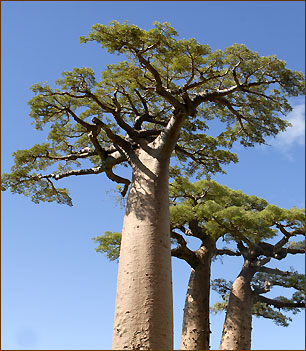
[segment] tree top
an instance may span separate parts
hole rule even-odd
[[[224,50],[211,50],[208,45],[199,43],[194,39],[178,39],[178,33],[167,23],[154,22],[154,28],[147,31],[131,24],[113,21],[109,25],[95,24],[87,37],[81,37],[81,42],[95,41],[110,53],[124,55],[124,61],[108,66],[99,79],[91,68],[75,68],[62,74],[55,87],[47,83],[37,83],[31,88],[35,95],[30,101],[31,115],[36,130],[46,128],[49,132],[47,141],[28,150],[18,150],[15,154],[15,163],[10,174],[3,175],[2,190],[9,189],[13,192],[31,196],[34,202],[55,201],[72,205],[68,190],[55,187],[54,181],[74,175],[98,174],[103,173],[113,181],[123,185],[122,194],[126,193],[131,180],[114,173],[114,167],[121,164],[134,167],[139,150],[143,150],[157,159],[175,157],[175,164],[171,174],[195,174],[200,176],[222,172],[222,165],[237,161],[237,156],[230,151],[233,143],[238,140],[243,146],[252,146],[258,143],[265,143],[266,138],[284,130],[289,125],[281,116],[292,110],[287,98],[304,94],[304,77],[302,73],[286,68],[285,62],[273,56],[261,56],[240,44],[234,44]],[[208,120],[219,119],[225,126],[216,137],[209,134]],[[84,161],[89,161],[90,167],[84,167]]]

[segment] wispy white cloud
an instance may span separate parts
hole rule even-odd
[[[291,126],[287,128],[284,132],[279,133],[276,138],[270,141],[270,143],[273,147],[277,148],[281,151],[288,152],[294,146],[301,145],[301,146],[305,144],[305,103],[302,103],[295,106],[291,112],[287,115],[286,120],[291,123]]]

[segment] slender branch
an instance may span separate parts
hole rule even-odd
[[[52,181],[48,178],[46,179],[51,186],[53,190],[53,191],[56,195],[59,201],[60,199],[60,197],[58,192]]]
[[[269,262],[271,261],[271,257],[265,257],[265,258],[257,260],[255,263],[255,266],[259,268],[263,266]]]
[[[72,170],[58,174],[57,173],[53,173],[46,175],[37,175],[29,176],[25,179],[21,181],[20,180],[20,184],[22,182],[33,180],[47,179],[52,178],[56,180],[58,180],[74,175],[78,176],[79,175],[99,174],[105,171],[104,167],[100,166],[99,167],[87,168],[89,169]]]
[[[298,249],[290,248],[286,248],[287,253],[292,254],[305,254],[305,249]]]
[[[93,125],[79,118],[70,108],[66,107],[65,110],[72,116],[74,120],[85,128],[88,132],[93,131],[95,131],[96,127]]]
[[[228,73],[229,70],[228,70],[223,74],[215,75],[208,78],[203,78],[203,74],[200,76],[202,76],[201,80],[193,83],[184,88],[185,91],[201,86],[212,80],[225,77]],[[178,89],[180,90],[176,92],[181,92],[182,89]]]
[[[173,231],[171,231],[171,237],[177,240],[179,246],[175,248],[171,249],[171,255],[178,258],[183,259],[193,268],[195,269],[198,265],[199,264],[199,260],[196,255],[195,252],[189,249],[185,240],[181,235]]]
[[[127,179],[117,175],[113,172],[112,168],[107,168],[105,171],[106,174],[109,179],[115,182],[120,184],[124,184],[124,187],[121,193],[121,194],[123,198],[126,194],[129,186],[131,182]]]
[[[112,168],[116,165],[122,163],[128,159],[123,155],[121,155],[118,151],[115,153],[113,153],[105,158],[102,166],[85,169],[75,170],[71,170],[66,172],[60,173],[53,173],[46,175],[36,175],[28,176],[24,179],[18,181],[18,184],[21,183],[33,180],[45,179],[49,181],[51,179],[60,180],[60,179],[75,175],[75,176],[82,175],[105,173],[109,179],[120,184],[124,184],[124,188],[122,192],[122,197],[126,194],[130,181],[113,173]]]
[[[119,126],[128,133],[129,136],[133,138],[138,137],[137,131],[127,123],[125,122],[121,116],[120,110],[121,112],[121,106],[118,100],[117,101],[116,91],[112,99],[114,102],[116,106],[116,108],[112,113],[118,125]]]
[[[255,296],[258,295],[267,293],[271,291],[271,289],[270,285],[268,281],[266,281],[263,287],[253,286],[253,288],[252,292]]]
[[[292,236],[299,235],[305,235],[305,231],[299,228],[296,229],[291,231],[290,232],[285,229],[285,226],[278,222],[275,222],[276,227],[279,229],[284,236],[281,240],[280,240],[274,245],[275,251],[277,251],[283,247],[289,241]]]
[[[238,68],[242,61],[239,61],[234,67],[232,72],[234,79],[235,82],[237,86],[240,86],[241,85],[238,79],[236,69]]]
[[[208,101],[214,101],[220,99],[220,97],[223,97],[233,93],[234,92],[239,90],[243,90],[254,86],[267,85],[268,85],[276,83],[281,83],[277,80],[272,80],[268,81],[261,81],[249,83],[245,83],[238,85],[234,85],[228,88],[211,92],[204,92],[197,94],[193,100],[195,108],[202,103]]]
[[[148,70],[153,76],[155,80],[156,86],[156,92],[161,96],[165,98],[173,107],[177,108],[182,109],[182,104],[168,91],[164,88],[162,82],[161,77],[157,70],[150,64],[148,60],[143,57],[141,52],[136,52],[136,55],[139,61],[144,67],[148,69]]]
[[[230,228],[221,221],[220,221],[214,216],[211,217],[216,221],[217,225],[218,224],[222,227],[226,229],[228,232],[229,233],[235,236],[236,236],[239,241],[243,241],[250,247],[248,248],[253,248],[260,249],[256,244],[252,242],[248,239],[234,227],[233,226]],[[240,247],[237,248],[240,250]]]
[[[130,148],[130,144],[124,139],[111,131],[111,129],[103,122],[96,117],[94,117],[93,116],[92,121],[95,125],[99,126],[104,130],[108,137],[112,140],[114,144],[118,145],[123,148],[127,150]]]
[[[97,96],[90,91],[88,90],[87,89],[86,94],[94,100],[98,105],[101,108],[106,112],[113,113],[111,114],[115,113],[115,109],[107,105],[100,100],[99,100]]]
[[[191,61],[191,75],[190,77],[184,86],[183,88],[186,92],[186,88],[190,85],[194,78],[195,74],[195,66],[194,59],[192,55],[189,51],[188,49],[188,53],[190,57]]]
[[[228,249],[217,249],[215,254],[218,255],[222,255],[237,256],[241,256],[241,253],[239,252]]]
[[[257,269],[257,272],[261,272],[271,274],[275,274],[283,276],[287,276],[293,273],[289,272],[290,271],[283,271],[276,268],[271,268],[262,266]]]
[[[271,305],[277,308],[305,308],[305,303],[299,302],[291,302],[281,301],[274,299],[272,299],[259,295],[256,298],[256,300],[267,304],[267,305]]]
[[[136,107],[131,98],[129,94],[124,91],[120,91],[122,95],[126,96],[128,100],[133,112],[135,115],[139,115],[139,112]]]
[[[143,97],[137,89],[135,89],[135,92],[139,98],[144,108],[146,114],[150,113],[149,112],[146,100]]]
[[[212,160],[216,160],[220,161],[222,160],[218,157],[214,155],[211,155],[205,154],[207,149],[206,148],[202,148],[197,150],[193,152],[190,152],[185,149],[178,144],[176,144],[175,147],[175,151],[178,153],[184,154],[185,155],[192,159],[194,161],[205,165],[207,161]]]
[[[140,129],[143,122],[148,122],[166,127],[167,126],[167,122],[163,121],[159,121],[155,119],[157,118],[151,116],[147,114],[144,114],[140,115],[135,118],[134,127],[137,131],[138,130]]]
[[[234,109],[230,102],[226,99],[225,98],[221,98],[219,99],[215,99],[215,102],[219,103],[226,106],[229,110],[231,113],[235,115],[238,121],[241,128],[247,136],[251,137],[249,133],[246,130],[243,124],[242,120],[245,119],[238,111]]]
[[[197,227],[195,223],[192,224],[188,223],[190,229],[185,228],[183,225],[179,226],[177,226],[177,230],[178,229],[187,236],[191,236],[196,237],[201,240],[204,241],[206,237],[206,235],[203,229],[198,226]],[[194,222],[196,222],[195,220]]]
[[[52,160],[61,160],[65,161],[81,159],[82,158],[86,158],[92,156],[97,155],[97,152],[93,150],[85,152],[82,152],[82,149],[80,152],[68,154],[68,155],[61,156],[55,155],[50,155],[47,151],[46,155],[33,156],[33,158],[44,158]]]

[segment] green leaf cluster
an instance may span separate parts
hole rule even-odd
[[[1,178],[1,190],[4,191],[10,189],[13,193],[22,194],[26,196],[30,196],[33,203],[38,203],[42,201],[51,202],[55,201],[60,204],[66,204],[72,207],[72,201],[66,188],[56,188],[51,181],[43,177],[43,175],[39,172],[47,169],[57,161],[55,160],[49,159],[44,156],[52,154],[54,150],[49,143],[35,144],[33,147],[27,150],[17,150],[13,155],[15,158],[15,163],[10,174],[3,174]],[[70,170],[73,163],[77,163],[77,161],[70,160],[72,161],[67,161],[63,164],[59,163],[57,170],[54,174]]]
[[[253,310],[252,312],[255,317],[260,318],[258,317],[263,317],[269,319],[271,319],[276,325],[280,326],[285,327],[289,326],[290,322],[292,322],[292,318],[286,315],[272,307],[262,302],[258,301],[253,306]]]
[[[121,239],[121,233],[119,232],[114,232],[106,231],[103,235],[93,238],[94,242],[99,244],[97,248],[96,247],[96,252],[105,253],[108,259],[111,261],[117,260],[119,258]]]
[[[290,271],[287,275],[279,274],[271,274],[259,272],[256,273],[251,282],[252,288],[263,289],[265,285],[268,281],[271,290],[275,286],[280,286],[284,288],[292,288],[296,290],[292,295],[290,299],[280,295],[272,300],[290,303],[305,303],[305,274],[300,274],[296,271]],[[300,308],[292,307],[285,307],[277,308],[261,301],[257,301],[253,304],[252,313],[255,317],[261,317],[270,319],[277,325],[287,327],[292,320],[293,319],[284,313],[290,312],[295,315],[302,310]],[[210,309],[215,314],[226,310],[228,305],[230,292],[233,282],[222,279],[214,279],[211,283],[211,288],[221,296],[222,301],[214,304]]]
[[[303,210],[295,208],[289,210],[280,208],[276,206],[268,204],[265,200],[252,195],[248,195],[238,190],[233,190],[225,186],[219,184],[212,180],[201,180],[192,184],[186,178],[178,177],[170,186],[170,196],[175,205],[170,207],[171,222],[173,226],[179,227],[185,225],[196,219],[206,231],[210,235],[215,238],[222,236],[229,240],[241,240],[242,235],[256,243],[264,239],[268,239],[274,237],[278,232],[274,223],[284,221],[289,226],[302,228],[304,221],[304,215]]]

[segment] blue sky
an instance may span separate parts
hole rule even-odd
[[[146,29],[150,28],[153,21],[169,21],[183,38],[195,37],[201,43],[208,44],[214,49],[222,49],[234,43],[241,43],[263,55],[275,55],[286,61],[289,68],[304,71],[305,53],[305,6],[303,1],[238,1],[179,1],[124,2],[60,1],[3,1],[1,5],[2,85],[2,172],[8,172],[13,163],[11,155],[16,149],[25,149],[44,140],[44,132],[33,131],[27,101],[33,96],[29,88],[33,83],[46,81],[53,83],[63,71],[78,67],[92,67],[98,74],[108,64],[120,58],[110,56],[93,43],[80,45],[79,36],[87,34],[93,24],[127,20]],[[117,265],[94,251],[95,245],[91,239],[107,230],[120,231],[124,212],[116,202],[115,186],[102,175],[70,178],[61,183],[69,187],[74,203],[74,207],[45,203],[36,206],[28,198],[6,192],[2,194],[2,350],[51,349],[98,350],[111,348],[117,269]],[[247,149],[235,146],[240,162],[227,168],[228,175],[217,175],[214,179],[226,185],[261,197],[281,207],[304,206],[304,99],[296,99],[291,101],[295,107],[288,117],[294,127],[269,142],[270,146]],[[272,322],[255,318],[253,325],[253,349],[304,349],[304,317],[301,313],[288,328],[277,327]],[[173,274],[175,323],[175,348],[179,348],[182,312],[190,268],[183,262],[173,259]],[[213,276],[233,279],[239,272],[241,259],[231,259],[213,264]],[[212,330],[211,349],[218,349],[224,318],[222,314],[212,317]],[[305,259],[294,257],[281,265],[282,269],[294,264],[302,272]]]

